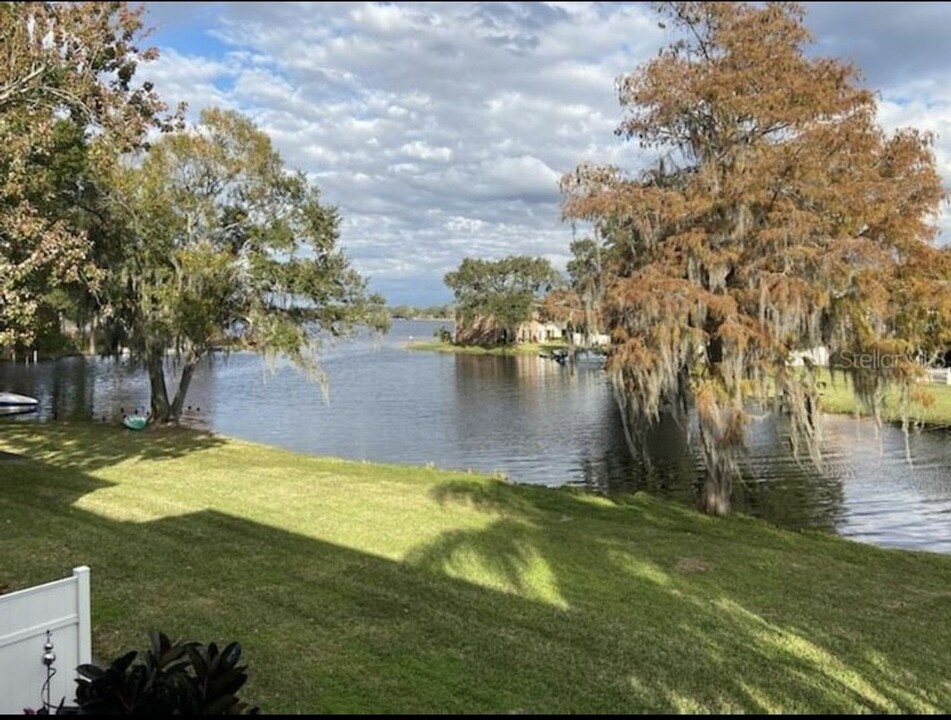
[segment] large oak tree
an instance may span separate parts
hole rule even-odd
[[[665,407],[695,405],[708,473],[702,505],[710,513],[727,513],[751,399],[773,398],[789,415],[793,447],[815,450],[819,441],[821,400],[815,368],[790,368],[790,353],[825,345],[850,376],[859,395],[878,414],[886,385],[899,385],[903,404],[914,398],[922,360],[947,345],[951,323],[951,293],[948,251],[934,247],[936,213],[944,195],[927,134],[909,128],[888,134],[877,125],[875,95],[859,85],[857,68],[836,59],[806,56],[803,49],[810,40],[800,5],[680,2],[658,4],[674,40],[654,59],[618,81],[619,99],[627,114],[617,133],[640,142],[655,161],[633,178],[616,168],[583,165],[562,180],[567,218],[592,221],[611,249],[605,314],[616,343],[610,361],[628,434],[635,440]],[[888,362],[856,362],[856,358],[887,358]]]
[[[266,134],[238,112],[205,110],[197,127],[163,136],[138,163],[117,170],[107,208],[118,239],[105,253],[110,273],[103,283],[115,342],[129,348],[147,368],[151,386],[151,414],[156,423],[179,419],[194,370],[216,343],[233,343],[270,355],[284,355],[308,372],[317,373],[316,352],[320,336],[343,334],[361,322],[383,329],[388,322],[382,297],[366,295],[364,279],[354,270],[338,245],[339,216],[335,208],[321,202],[319,191],[304,174],[288,170]],[[166,382],[167,356],[171,351],[178,359],[178,389],[170,400]]]

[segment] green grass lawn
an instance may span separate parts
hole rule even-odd
[[[836,373],[830,376],[829,372],[824,372],[822,379],[826,384],[823,390],[822,406],[824,410],[834,413],[868,415],[868,411],[856,400],[848,377],[840,373]],[[930,404],[914,403],[910,406],[910,414],[912,419],[933,425],[951,426],[951,386],[934,384],[924,384],[919,387],[931,396]],[[883,419],[893,421],[900,420],[897,391],[891,391],[886,395]]]
[[[408,349],[462,354],[483,355],[507,355],[526,354],[533,355],[549,352],[554,349],[568,348],[566,341],[558,341],[535,343],[518,343],[510,345],[498,346],[461,345],[434,340],[432,341],[415,341],[405,344]]]
[[[951,711],[951,557],[881,549],[814,533],[792,533],[743,516],[719,521],[640,495],[620,505],[578,492],[510,486],[482,476],[423,468],[375,465],[312,457],[193,431],[158,429],[136,434],[108,426],[22,423],[0,425],[0,451],[0,477],[0,584],[13,589],[66,576],[75,564],[92,566],[94,647],[100,659],[143,644],[149,627],[202,641],[240,639],[253,676],[244,695],[268,712],[554,712],[785,711],[790,712]]]

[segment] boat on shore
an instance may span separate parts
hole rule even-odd
[[[148,423],[148,419],[146,416],[136,415],[131,415],[123,418],[122,424],[128,429],[138,431],[144,430]]]
[[[0,392],[0,416],[18,415],[19,414],[35,412],[38,408],[38,400],[35,398],[15,393],[7,392]]]
[[[38,400],[35,398],[15,393],[7,392],[0,392],[0,407],[31,407],[35,408],[38,404]]]

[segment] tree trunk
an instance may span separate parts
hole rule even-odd
[[[97,353],[97,324],[94,318],[88,323],[83,323],[83,331],[86,335],[87,349],[87,353],[91,356],[95,356]]]
[[[729,515],[731,508],[732,481],[735,470],[732,455],[734,448],[724,443],[717,428],[706,427],[702,412],[699,421],[700,440],[704,451],[707,474],[700,501],[701,510],[709,515],[720,516]]]
[[[150,381],[151,397],[150,401],[151,421],[157,423],[170,423],[170,407],[164,373],[164,355],[162,351],[157,349],[151,349],[148,354],[147,367]]]
[[[181,415],[187,393],[199,358],[189,354],[189,355],[183,367],[179,385],[170,409],[170,415],[171,421],[177,422]]]
[[[704,484],[702,502],[702,510],[707,514],[717,516],[725,516],[730,513],[731,505],[730,498],[732,484],[729,479],[718,477],[716,472],[710,472]]]

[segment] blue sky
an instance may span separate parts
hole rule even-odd
[[[563,268],[573,228],[560,221],[557,179],[582,161],[613,163],[632,170],[645,161],[634,144],[620,142],[613,132],[621,117],[613,80],[653,55],[666,39],[647,3],[276,3],[144,3],[162,57],[142,70],[169,102],[187,101],[191,116],[214,104],[242,110],[269,133],[289,165],[307,171],[343,216],[341,242],[356,265],[392,303],[433,304],[450,300],[441,278],[467,255],[498,257],[514,253],[546,256]],[[951,185],[951,51],[951,3],[808,3],[807,23],[816,36],[815,52],[853,59],[863,70],[867,85],[879,91],[880,119],[886,129],[910,125],[937,133],[937,159],[947,185]]]

